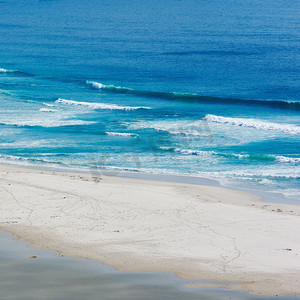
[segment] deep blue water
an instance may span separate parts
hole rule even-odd
[[[129,170],[158,173],[182,174],[215,178],[225,185],[249,187],[253,189],[279,192],[292,199],[299,199],[300,165],[300,4],[298,0],[260,1],[222,1],[177,0],[145,1],[47,0],[33,1],[1,0],[0,8],[0,156],[2,161],[21,164],[34,164],[85,169],[101,173],[102,169]]]

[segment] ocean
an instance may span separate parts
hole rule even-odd
[[[300,204],[300,20],[300,2],[295,0],[263,1],[254,0],[232,1],[175,0],[147,1],[126,0],[120,1],[72,0],[0,0],[0,162],[29,166],[38,166],[59,169],[84,170],[100,176],[106,169],[116,175],[126,171],[141,173],[181,175],[214,179],[224,186],[246,189],[259,193],[269,192],[271,201],[276,198]]]

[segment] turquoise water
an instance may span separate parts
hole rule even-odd
[[[216,179],[226,186],[248,187],[255,190],[281,193],[292,201],[299,199],[300,191],[300,110],[299,81],[300,44],[299,1],[288,0],[270,1],[198,1],[194,0],[180,1],[105,1],[85,0],[30,1],[4,0],[0,4],[0,161],[18,164],[48,166],[59,168],[85,169],[99,175],[106,169],[112,170],[117,174],[123,170],[154,173],[191,175]]]

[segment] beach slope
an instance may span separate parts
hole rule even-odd
[[[56,250],[65,255],[83,257],[97,260],[121,270],[130,270],[172,272],[181,277],[194,280],[211,280],[229,283],[225,285],[221,283],[217,284],[191,283],[189,287],[204,287],[223,286],[227,288],[245,290],[255,293],[270,294],[300,294],[300,236],[298,232],[300,228],[300,210],[298,206],[262,202],[258,196],[245,192],[227,189],[221,187],[113,177],[103,177],[99,182],[92,175],[51,172],[30,169],[1,166],[0,173],[0,229],[13,233],[21,239],[32,242],[33,247]]]

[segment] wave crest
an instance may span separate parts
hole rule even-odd
[[[0,73],[14,73],[18,75],[25,76],[33,76],[35,75],[26,72],[15,70],[9,70],[4,68],[0,68]]]
[[[12,121],[6,122],[0,122],[0,125],[12,126],[21,127],[44,127],[48,128],[55,127],[71,126],[84,125],[88,125],[97,123],[92,121],[74,120],[35,120],[37,121],[31,120],[24,120],[26,121],[16,122],[10,122]]]
[[[152,129],[159,132],[166,132],[170,134],[185,137],[193,137],[198,138],[207,137],[211,138],[212,134],[202,119],[198,120],[184,121],[183,120],[179,121],[158,121],[160,122],[154,121],[147,121],[143,122],[143,121],[136,123],[130,125],[129,127],[133,129]]]
[[[5,69],[4,68],[0,68],[0,73],[14,73],[18,71]]]
[[[284,163],[300,164],[300,158],[287,157],[283,156],[276,156],[276,158],[275,158],[277,162]]]
[[[121,136],[125,137],[136,136],[135,134],[129,133],[112,132],[106,132],[107,135],[112,136]]]
[[[47,108],[42,108],[38,110],[41,112],[55,112],[58,110]]]
[[[86,81],[86,83],[97,89],[104,89],[113,91],[126,92],[133,92],[136,90],[129,88],[123,87],[111,85],[105,85],[101,83],[93,81]]]
[[[148,107],[135,107],[125,106],[121,106],[114,104],[100,103],[82,102],[70,100],[59,98],[59,99],[54,102],[56,103],[60,103],[60,104],[77,106],[86,107],[91,109],[100,110],[120,110],[127,111],[143,109],[152,109]]]
[[[160,149],[167,151],[174,151],[183,155],[187,155],[208,156],[214,156],[228,158],[233,158],[241,160],[255,160],[267,162],[271,162],[296,164],[300,164],[300,158],[295,157],[279,156],[268,154],[264,155],[254,154],[248,154],[226,153],[220,153],[213,151],[207,151],[192,149],[183,149],[167,147],[160,147]]]
[[[213,151],[203,151],[199,150],[185,149],[180,149],[176,148],[175,151],[181,153],[179,154],[188,155],[192,155],[207,156],[216,155],[217,153]]]
[[[85,82],[93,88],[106,91],[113,93],[124,94],[128,94],[136,96],[152,98],[164,99],[169,100],[176,100],[190,102],[199,102],[210,103],[212,102],[224,104],[234,104],[241,105],[239,104],[250,105],[258,105],[263,106],[274,107],[283,109],[300,110],[300,102],[287,101],[271,100],[258,100],[230,98],[226,98],[202,95],[191,93],[169,92],[138,90],[126,87],[117,86],[113,85],[106,85],[99,82],[93,81],[87,81]]]
[[[219,116],[209,114],[204,117],[204,120],[211,122],[223,124],[228,125],[243,127],[255,128],[256,129],[267,130],[285,133],[295,135],[300,135],[300,127],[290,124],[283,124],[264,121],[259,120],[257,119],[235,118]]]

